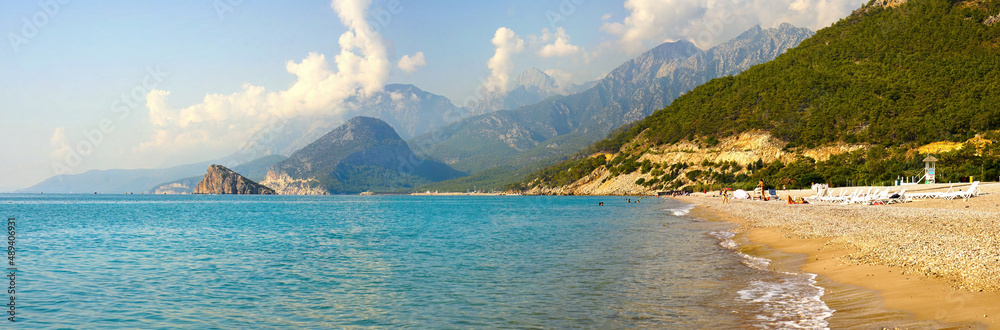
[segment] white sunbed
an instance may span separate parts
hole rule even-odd
[[[826,188],[820,188],[815,195],[803,198],[809,202],[818,202],[823,200],[823,199],[832,197],[834,194],[832,189]]]
[[[869,189],[869,193],[863,196],[860,196],[846,203],[853,203],[865,205],[870,205],[877,201],[881,200],[888,199],[890,187],[886,187],[886,189],[880,192],[873,187]],[[875,192],[871,193],[872,190],[875,190]]]
[[[840,196],[840,197],[829,199],[828,202],[834,203],[847,201],[852,199],[859,195],[861,193],[860,189],[855,189],[851,194],[845,195]]]
[[[880,193],[871,197],[865,204],[870,204],[868,205],[874,204],[878,202],[886,203],[892,194],[890,194],[890,191],[891,187],[885,187],[887,188]]]
[[[886,205],[896,203],[901,203],[909,201],[905,193],[906,189],[905,188],[894,194],[892,193],[887,193],[879,198],[874,199],[872,202],[873,206],[875,204],[881,203],[882,205]],[[898,196],[894,197],[891,196]]]
[[[889,198],[886,202],[886,204],[901,203],[905,203],[910,201],[910,199],[906,193],[906,188],[903,189],[897,193],[899,197],[895,198]]]
[[[831,188],[828,190],[824,190],[817,194],[817,195],[810,198],[807,198],[807,201],[812,202],[821,202],[826,200],[832,198],[836,197],[836,195]]]
[[[952,200],[958,197],[960,197],[964,200],[978,195],[978,187],[979,181],[974,181],[967,190],[963,191],[958,191],[950,193],[941,194],[940,198],[947,200]]]
[[[833,196],[820,200],[824,202],[836,203],[843,202],[851,199],[855,197],[860,193],[860,189],[855,189],[850,195],[845,195],[847,189],[842,189],[840,196],[833,197]]]
[[[857,195],[850,199],[843,201],[842,204],[864,204],[869,203],[872,198],[872,190],[875,188],[870,186],[866,193]]]
[[[910,194],[908,197],[912,199],[931,199],[943,197],[941,196],[945,194],[950,194],[954,186],[953,183],[945,193],[940,192],[922,193],[918,193]]]

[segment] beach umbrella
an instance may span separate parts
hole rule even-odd
[[[745,191],[746,190],[738,189],[733,194],[734,198],[737,199],[750,199],[750,194]]]

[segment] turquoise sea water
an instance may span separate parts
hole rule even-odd
[[[618,197],[590,197],[262,196],[36,195],[0,195],[0,213],[17,218],[17,325],[26,328],[326,328],[355,327],[480,328],[626,328],[647,327],[704,328],[824,326],[829,312],[818,298],[822,293],[807,275],[769,273],[760,262],[726,247],[728,225],[681,218],[691,206],[670,200],[645,197],[639,205]]]

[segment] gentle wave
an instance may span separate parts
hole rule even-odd
[[[761,306],[761,312],[756,316],[757,326],[773,329],[829,329],[828,318],[832,316],[835,311],[828,306],[821,298],[825,293],[825,289],[816,285],[816,274],[808,273],[803,274],[788,272],[769,270],[770,259],[748,255],[739,251],[739,243],[733,240],[735,233],[726,231],[709,233],[720,241],[719,245],[736,253],[743,258],[743,264],[751,268],[770,273],[776,276],[752,280],[747,287],[737,292],[740,299],[749,303]]]
[[[669,211],[675,216],[684,216],[690,213],[690,211],[694,208],[695,204],[685,204],[683,205],[678,207],[666,209]]]

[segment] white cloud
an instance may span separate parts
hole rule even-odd
[[[418,52],[413,56],[405,55],[400,59],[398,63],[398,67],[402,70],[408,73],[412,73],[416,71],[419,67],[426,65],[426,60],[423,52]]]
[[[544,58],[553,57],[563,57],[577,54],[581,52],[581,48],[575,45],[569,44],[569,36],[562,27],[558,27],[555,36],[555,41],[551,44],[543,46],[537,53],[537,55]]]
[[[52,159],[60,161],[64,160],[66,156],[71,150],[69,139],[65,127],[57,127],[54,131],[50,139],[50,143],[52,150],[50,155]]]
[[[268,91],[263,87],[244,84],[240,91],[228,95],[218,94],[205,95],[201,103],[181,108],[172,107],[169,102],[170,92],[153,89],[146,97],[150,123],[154,128],[151,138],[135,148],[138,152],[181,150],[188,148],[204,148],[231,149],[246,141],[251,134],[278,120],[307,116],[324,116],[337,119],[344,114],[344,101],[351,96],[365,97],[382,90],[388,78],[391,67],[381,35],[369,25],[365,18],[371,0],[333,0],[331,6],[348,29],[338,40],[341,52],[333,58],[334,70],[323,54],[311,53],[299,62],[286,61],[286,70],[298,78],[290,88],[279,91]]]
[[[700,47],[707,48],[730,39],[757,23],[765,28],[774,27],[786,22],[799,27],[806,27],[815,30],[825,27],[846,16],[853,10],[860,7],[867,0],[626,0],[624,6],[630,13],[622,22],[607,22],[602,25],[601,30],[617,37],[617,46],[629,53],[637,53],[663,42],[678,40],[691,40]]]
[[[548,75],[554,79],[556,83],[560,88],[565,89],[572,86],[574,74],[569,72],[558,69],[548,69],[543,72]]]
[[[508,87],[512,70],[514,69],[514,65],[513,56],[524,50],[524,40],[519,37],[515,32],[510,29],[505,27],[500,27],[496,32],[492,41],[496,48],[494,56],[487,63],[492,75],[483,83],[486,90],[504,92]]]
[[[540,35],[527,35],[526,38],[528,42],[529,47],[535,47],[540,46],[549,42],[552,41],[553,37],[554,37],[551,31],[547,28],[543,28]]]

